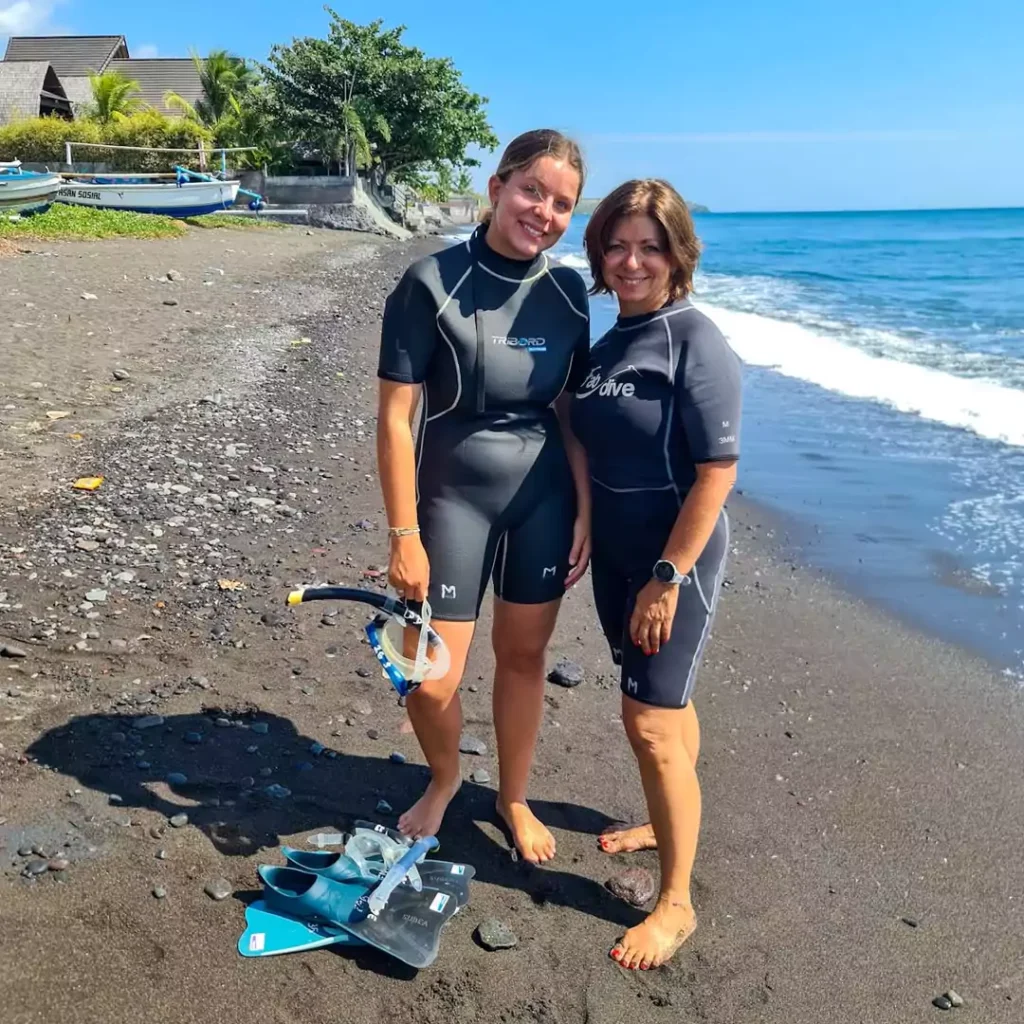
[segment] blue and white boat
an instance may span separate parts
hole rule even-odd
[[[58,202],[101,209],[153,214],[182,218],[199,216],[227,210],[234,205],[240,186],[239,180],[191,180],[184,172],[172,175],[108,174],[65,174],[56,197]]]
[[[16,160],[11,162],[0,162],[0,216],[33,214],[43,212],[48,209],[56,197],[61,184],[59,175],[46,172],[34,172],[23,170],[20,161]]]

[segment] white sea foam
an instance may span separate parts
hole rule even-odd
[[[564,254],[555,254],[554,258],[563,264],[579,270],[589,270],[589,263],[585,257],[572,253],[566,253]]]
[[[696,303],[721,329],[738,355],[748,364],[764,367],[853,398],[875,401],[928,420],[970,430],[980,436],[1024,448],[1024,391],[989,379],[961,377],[936,368],[872,353],[799,324],[703,303]]]

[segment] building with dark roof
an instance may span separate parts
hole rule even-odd
[[[72,119],[71,105],[61,82],[51,65],[45,61],[22,61],[9,63],[0,61],[0,125],[19,119],[51,115]]]
[[[117,71],[138,83],[138,98],[168,116],[180,115],[180,110],[166,105],[164,96],[171,91],[193,104],[202,96],[199,72],[191,58],[131,58],[124,35],[95,36],[15,36],[10,38],[0,68],[0,125],[20,117],[36,116],[40,113],[64,113],[57,100],[43,96],[44,92],[64,100],[72,114],[92,100],[89,74]],[[59,88],[54,88],[53,79],[47,78],[48,88],[40,87],[37,104],[26,98],[27,81],[39,73],[18,65],[48,66],[56,77]]]

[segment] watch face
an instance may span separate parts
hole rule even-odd
[[[675,570],[673,566],[670,562],[662,560],[656,563],[654,569],[654,574],[655,578],[662,582],[671,582],[675,575]]]

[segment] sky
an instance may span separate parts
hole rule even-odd
[[[339,2],[334,8],[352,21],[407,25],[404,40],[433,56],[452,56],[468,88],[489,98],[488,117],[503,144],[527,127],[556,126],[580,139],[590,170],[585,194],[598,197],[626,178],[641,176],[667,177],[689,199],[720,211],[757,211],[1024,206],[1024,59],[1024,4],[1017,0],[976,0],[970,7],[925,0],[725,0],[715,3],[674,0],[635,5],[605,0],[517,0],[513,3],[403,0]],[[170,5],[124,0],[0,0],[0,43],[9,34],[125,34],[132,56],[178,56],[219,48],[262,61],[273,44],[308,35],[325,36],[328,17],[320,0],[249,0],[234,17],[210,16],[209,0],[176,0]],[[481,188],[500,154],[482,153],[476,184]]]

